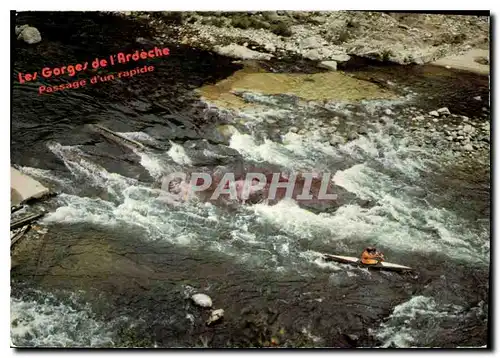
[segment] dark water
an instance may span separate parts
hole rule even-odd
[[[318,143],[303,143],[299,154],[282,143],[258,141],[270,128],[256,126],[251,133],[234,136],[229,144],[214,128],[219,123],[233,122],[231,115],[202,103],[192,89],[225,78],[240,67],[214,54],[171,45],[165,38],[172,55],[154,61],[155,72],[49,95],[37,95],[38,84],[17,84],[17,72],[28,72],[147,47],[135,41],[138,36],[155,42],[153,30],[141,23],[95,13],[29,13],[17,15],[16,23],[37,26],[44,40],[34,47],[15,41],[11,161],[62,194],[43,206],[54,212],[44,223],[48,232],[19,244],[15,255],[16,265],[12,271],[12,341],[19,346],[130,346],[185,347],[266,346],[273,338],[278,346],[354,347],[359,346],[481,346],[487,344],[489,273],[489,197],[489,178],[476,182],[468,175],[458,176],[433,153],[417,152],[405,145],[404,129],[395,135],[384,128],[334,152]],[[262,204],[234,209],[196,203],[175,209],[155,200],[161,171],[197,166],[183,163],[182,143],[208,139],[214,150],[226,150],[216,144],[228,144],[239,153],[234,160],[249,164],[294,169],[297,163],[341,172],[344,187],[354,198],[333,211],[311,212],[288,202],[271,207]],[[412,105],[427,110],[449,105],[455,112],[475,116],[471,98],[478,94],[487,99],[487,78],[428,68],[366,67],[352,70],[356,77],[395,81],[420,94],[430,94],[435,102],[418,95]],[[318,258],[321,251],[357,255],[362,247],[372,242],[383,248],[390,260],[419,268],[417,274],[382,273],[324,263]],[[151,145],[144,156],[104,139],[89,128],[90,123],[98,123]],[[225,309],[225,318],[221,324],[206,327],[208,312],[196,307],[187,299],[192,292],[205,292],[213,298],[215,308]],[[324,114],[278,99],[276,107],[285,108],[282,123],[296,115],[299,121]],[[470,213],[463,213],[455,199],[469,193]],[[208,157],[202,157],[199,167],[214,167]],[[370,118],[369,110],[359,107],[363,117]],[[362,208],[361,201],[369,200],[375,204]],[[453,185],[441,178],[453,178]]]

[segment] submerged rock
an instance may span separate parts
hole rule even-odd
[[[191,298],[195,304],[201,307],[208,307],[206,308],[212,307],[212,300],[209,296],[205,294],[197,293],[198,294],[194,294]]]

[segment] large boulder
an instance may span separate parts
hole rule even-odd
[[[34,44],[38,43],[42,40],[40,32],[35,27],[31,27],[27,25],[22,25],[24,26],[17,27],[16,30],[16,35],[18,35],[17,40],[23,39],[26,43],[30,44]]]

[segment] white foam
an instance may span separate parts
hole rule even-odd
[[[183,147],[177,143],[171,142],[171,147],[167,153],[172,159],[175,163],[182,165],[192,165],[192,161],[186,153]]]
[[[13,345],[20,347],[94,347],[113,346],[113,338],[110,327],[106,323],[100,322],[94,318],[90,307],[81,307],[65,304],[49,294],[40,294],[45,297],[37,300],[11,298],[11,340]]]
[[[437,303],[434,298],[423,296],[414,296],[409,300],[395,307],[392,313],[386,322],[382,323],[380,327],[373,333],[376,337],[384,342],[383,346],[388,348],[391,344],[401,348],[412,347],[423,347],[434,338],[435,334],[440,330],[439,324],[442,319],[457,317],[463,310],[462,306]]]

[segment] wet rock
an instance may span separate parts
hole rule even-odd
[[[21,29],[17,39],[19,40],[21,39],[25,41],[26,43],[30,44],[34,44],[38,43],[42,40],[40,32],[34,27],[26,26],[22,30]]]
[[[224,310],[222,309],[217,309],[212,311],[210,316],[206,322],[207,325],[210,325],[217,322],[223,318],[224,314]]]
[[[447,107],[444,107],[439,109],[436,111],[440,114],[438,115],[450,115],[451,113]]]
[[[481,96],[475,96],[477,97],[472,98],[477,101],[481,101]]]
[[[337,69],[337,62],[333,61],[322,61],[318,66],[318,67],[328,69],[334,71],[338,70]]]
[[[430,114],[429,115],[436,117],[439,117],[439,113],[436,111],[432,111],[428,113]]]
[[[251,60],[249,59],[260,60],[269,60],[274,56],[270,54],[264,53],[259,52],[251,50],[243,46],[235,44],[231,44],[226,46],[215,46],[214,49],[215,52],[223,56],[245,60]]]
[[[205,294],[197,293],[198,294],[194,294],[191,298],[195,304],[201,307],[211,307],[212,305],[212,300],[209,296]]]

